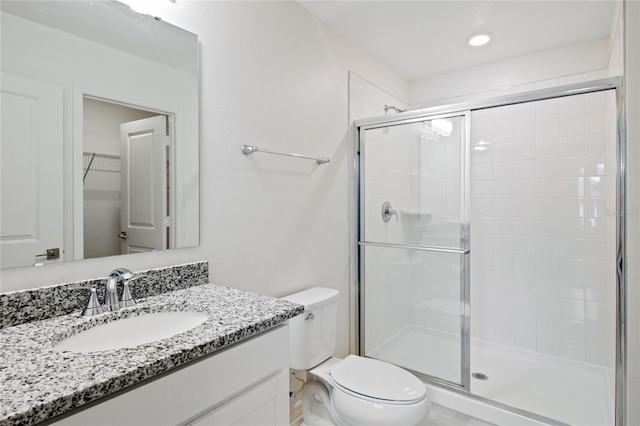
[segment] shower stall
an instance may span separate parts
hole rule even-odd
[[[474,103],[446,106],[357,121],[358,270],[359,354],[386,361],[410,370],[435,389],[441,389],[548,424],[609,425],[621,420],[616,411],[616,394],[621,388],[623,350],[620,326],[624,314],[620,296],[624,283],[621,264],[624,223],[620,216],[624,179],[617,102],[619,78],[542,90]]]

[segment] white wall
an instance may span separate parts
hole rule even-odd
[[[167,21],[199,35],[201,52],[200,185],[200,247],[132,256],[90,260],[36,269],[5,270],[1,274],[3,291],[89,277],[104,276],[115,266],[124,266],[133,270],[199,260],[210,261],[212,282],[274,296],[282,296],[317,284],[339,289],[343,296],[340,302],[338,356],[348,353],[349,251],[348,174],[348,70],[353,71],[402,98],[407,99],[407,85],[390,70],[344,41],[294,2],[244,2],[166,1],[140,4],[159,8],[151,11]],[[319,167],[315,162],[256,153],[248,157],[241,154],[240,146],[247,143],[266,148],[330,157],[331,163]]]

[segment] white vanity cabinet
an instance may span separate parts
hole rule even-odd
[[[53,423],[55,425],[134,425],[138,426],[183,425],[193,426],[216,425],[289,425],[288,385],[288,325],[283,325],[216,352],[156,378],[145,381],[139,385]]]

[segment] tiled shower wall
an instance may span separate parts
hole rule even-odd
[[[471,137],[472,180],[471,203],[471,292],[472,337],[483,340],[596,364],[613,366],[615,350],[615,306],[616,112],[614,91],[607,91],[476,111],[472,112]]]

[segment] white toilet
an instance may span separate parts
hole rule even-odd
[[[343,360],[332,357],[335,349],[337,317],[338,290],[316,287],[282,298],[305,306],[305,313],[290,319],[290,369],[308,370],[309,376],[303,395],[303,416],[305,425],[416,425],[426,418],[430,409],[430,401],[423,383],[410,373],[394,365],[373,359],[350,355]]]

